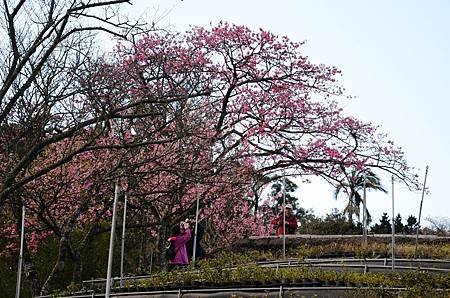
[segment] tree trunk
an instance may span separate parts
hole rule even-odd
[[[73,275],[73,282],[81,288],[82,286],[82,280],[83,266],[82,257],[79,251],[75,252],[72,258],[74,262]]]
[[[258,195],[256,190],[253,190],[254,194],[255,194],[254,198],[255,198],[254,202],[255,204],[254,209],[254,213],[255,221],[256,223],[258,210],[259,204],[259,195]]]
[[[77,285],[82,286],[83,266],[83,256],[96,235],[103,233],[106,230],[100,229],[98,221],[103,215],[106,210],[105,208],[102,213],[97,213],[96,217],[90,227],[79,246],[77,251],[72,254],[72,258],[74,262],[73,275],[73,280]]]
[[[39,292],[38,275],[31,258],[30,251],[29,253],[26,237],[22,240],[24,241],[23,246],[23,258],[22,262],[23,267],[23,271],[28,280],[33,296],[37,296]],[[22,225],[22,205],[20,204],[16,210],[17,217],[16,224],[16,228],[20,236]]]
[[[148,262],[147,261],[147,255],[146,251],[148,239],[147,235],[148,231],[146,227],[142,229],[143,231],[142,236],[140,240],[140,251],[137,268],[139,273],[142,273],[147,271]],[[142,213],[142,217],[141,221],[144,226],[146,226],[148,220],[147,219],[147,215],[144,213]]]
[[[57,276],[63,269],[65,265],[65,260],[67,255],[68,249],[68,239],[65,235],[61,237],[60,241],[58,257],[56,262],[52,270],[47,279],[42,287],[40,294],[41,296],[48,295],[51,290],[53,289],[54,283],[55,280]]]
[[[168,235],[169,223],[167,220],[163,220],[160,227],[159,232],[158,244],[157,245],[159,252],[159,262],[161,267],[165,270],[167,270],[166,249],[166,242],[168,238]]]
[[[82,288],[83,266],[83,256],[94,237],[99,231],[98,223],[96,220],[99,218],[96,218],[94,222],[90,227],[87,233],[79,246],[77,251],[74,251],[71,255],[74,265],[72,274],[74,283]]]
[[[348,213],[348,221],[351,223],[353,223],[353,214],[354,202],[354,198],[355,194],[353,189],[351,189],[350,196],[349,196]]]
[[[346,208],[346,210],[348,218],[348,222],[351,223],[353,222],[353,208],[352,203],[350,200]],[[345,213],[345,210],[344,211]]]
[[[60,239],[60,242],[58,256],[55,264],[52,270],[47,279],[42,287],[40,295],[46,295],[53,289],[56,278],[60,272],[64,269],[65,263],[66,258],[71,251],[70,243],[70,239],[73,229],[78,218],[81,213],[87,211],[87,205],[85,201],[81,206],[74,211],[69,221],[64,229]],[[69,255],[73,258],[73,254]]]
[[[29,282],[32,294],[33,297],[38,295],[39,293],[39,283],[38,274],[31,259],[31,256],[26,243],[26,239],[24,239],[23,270]]]

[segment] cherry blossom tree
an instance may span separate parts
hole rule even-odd
[[[49,234],[60,238],[59,254],[54,269],[43,287],[44,293],[52,289],[52,282],[66,256],[75,260],[86,246],[73,244],[69,237],[76,227],[86,229],[86,242],[96,234],[95,224],[111,215],[112,180],[120,176],[123,190],[130,195],[130,226],[149,228],[151,234],[158,239],[160,262],[164,265],[165,243],[170,227],[194,213],[196,200],[200,200],[201,216],[212,227],[209,243],[230,242],[253,233],[264,234],[263,218],[258,210],[259,192],[266,184],[280,176],[280,170],[305,178],[315,174],[332,183],[339,183],[349,168],[361,169],[374,168],[391,173],[411,187],[417,186],[417,181],[402,152],[372,125],[345,115],[338,102],[347,99],[337,81],[340,72],[337,68],[313,63],[302,53],[302,43],[297,43],[263,30],[253,31],[243,26],[221,23],[209,29],[199,27],[185,33],[151,32],[129,43],[123,41],[117,44],[115,53],[90,62],[82,71],[77,72],[77,92],[67,109],[73,117],[65,118],[61,123],[72,125],[52,131],[62,130],[63,134],[40,134],[45,142],[24,151],[28,161],[23,164],[21,155],[1,154],[2,168],[16,168],[2,180],[3,203],[9,211],[7,202],[25,201],[32,216],[26,225],[33,230],[28,235],[30,249]],[[4,131],[10,135],[18,128],[11,122]],[[18,234],[17,227],[9,229],[10,236]]]
[[[130,0],[95,0],[91,1],[37,0],[1,0],[0,37],[2,41],[0,48],[0,179],[0,211],[4,208],[6,203],[18,203],[13,201],[14,193],[27,183],[68,161],[75,155],[83,151],[85,146],[95,138],[105,125],[105,120],[113,116],[92,109],[78,96],[82,89],[78,79],[88,66],[90,61],[98,56],[95,39],[96,34],[101,32],[119,38],[126,38],[146,28],[144,25],[121,18],[117,11],[120,4],[130,3]],[[30,171],[32,163],[39,158],[47,146],[63,140],[72,138],[92,127],[92,135],[59,159],[36,172]]]
[[[20,199],[26,206],[26,236],[24,246],[26,250],[24,265],[28,272],[33,272],[28,276],[34,292],[38,292],[38,275],[31,260],[30,253],[36,252],[44,241],[49,237],[56,238],[59,242],[56,260],[48,260],[55,264],[51,272],[42,287],[42,294],[53,288],[54,281],[64,268],[67,259],[71,259],[75,265],[74,272],[74,281],[81,284],[82,255],[95,234],[100,220],[108,217],[111,213],[112,180],[121,161],[118,153],[105,150],[96,150],[82,153],[73,158],[70,162],[66,163],[29,183],[21,188]],[[33,170],[37,170],[50,164],[67,152],[74,144],[67,142],[60,142],[47,148],[45,152],[33,165]],[[11,253],[16,250],[18,244],[15,237],[20,232],[20,220],[7,220],[3,223],[6,228],[0,235],[12,240],[6,248],[4,253]],[[81,242],[74,242],[72,237],[75,230],[86,231]],[[10,206],[15,209],[15,204]],[[17,209],[15,213],[20,213]]]
[[[228,175],[235,178],[233,171],[242,167],[250,169],[260,181],[271,181],[260,177],[277,177],[281,169],[289,171],[290,175],[318,175],[333,183],[339,183],[345,174],[345,168],[377,168],[393,174],[412,187],[417,186],[417,180],[406,163],[402,151],[371,125],[344,114],[337,101],[346,99],[336,79],[340,73],[336,68],[313,64],[301,52],[302,43],[291,42],[287,37],[279,37],[263,30],[255,32],[245,27],[222,23],[210,29],[196,28],[184,34],[164,32],[150,34],[132,44],[118,44],[116,57],[100,61],[98,66],[84,80],[90,101],[114,108],[146,102],[146,108],[122,109],[122,116],[153,115],[153,117],[130,120],[126,129],[133,138],[142,141],[164,137],[172,141],[144,148],[140,157],[132,162],[139,167],[130,166],[130,175],[140,179],[137,189],[142,192],[134,194],[147,202],[159,202],[165,208],[163,212],[152,203],[150,209],[153,218],[160,226],[159,235],[163,241],[169,226],[192,210],[195,197],[189,193],[200,185],[223,183],[217,177]],[[156,133],[148,134],[149,126],[153,132],[156,127],[165,127]],[[207,201],[208,195],[202,195]]]

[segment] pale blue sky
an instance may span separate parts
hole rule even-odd
[[[221,20],[250,27],[254,29],[263,28],[279,35],[286,35],[296,41],[307,41],[304,51],[313,62],[337,66],[344,72],[341,81],[348,93],[357,97],[344,104],[347,112],[365,121],[380,125],[395,143],[403,148],[410,164],[418,168],[422,181],[426,164],[430,166],[428,181],[431,193],[425,197],[422,218],[430,216],[450,216],[450,199],[448,183],[450,164],[449,112],[450,106],[450,0],[412,1],[388,0],[381,1],[341,0],[293,0],[289,1],[239,0],[214,1],[210,0],[134,0],[134,6],[128,10],[135,16],[145,12],[149,19],[159,16],[166,16],[159,22],[160,26],[170,25],[171,30],[184,31],[191,25],[208,26]],[[304,207],[316,209],[321,214],[331,211],[334,207],[341,208],[345,204],[343,198],[336,202],[332,197],[332,187],[316,182],[309,185],[299,185],[299,196]],[[404,218],[411,214],[417,216],[421,194],[408,191],[397,184],[395,191],[396,203],[396,213],[400,212]],[[383,212],[391,213],[391,195],[368,193],[368,207],[377,222]],[[384,177],[384,183],[390,190],[390,177]]]

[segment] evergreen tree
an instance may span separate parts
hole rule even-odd
[[[418,222],[417,221],[416,217],[412,215],[410,215],[407,219],[407,224],[404,228],[405,232],[409,234],[410,234],[414,233],[417,227]]]
[[[402,215],[398,214],[395,219],[394,221],[395,231],[397,233],[403,233],[404,229],[404,225],[403,225],[401,216]]]
[[[383,213],[380,220],[380,223],[373,226],[371,230],[373,233],[380,234],[387,234],[392,232],[390,221],[387,213]]]
[[[331,213],[326,214],[324,218],[316,216],[312,210],[306,212],[305,216],[301,217],[300,220],[302,224],[301,229],[302,233],[307,234],[332,235],[361,235],[362,231],[362,225],[359,223],[349,222],[346,217],[342,212],[337,209],[333,209]]]
[[[298,199],[292,194],[297,190],[298,186],[294,182],[287,178],[285,178],[286,188],[285,198],[286,204],[292,204],[294,214],[302,215],[306,214],[305,210],[299,207],[298,203]],[[271,192],[271,196],[275,197],[277,202],[272,206],[272,210],[274,214],[278,214],[281,207],[283,203],[283,177],[279,177],[271,186],[272,191]]]

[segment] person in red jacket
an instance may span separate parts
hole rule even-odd
[[[291,204],[286,204],[285,209],[285,214],[286,235],[291,234],[295,234],[296,231],[298,227],[297,220],[294,215],[293,213],[292,206]],[[276,218],[271,221],[271,223],[277,230],[277,235],[282,237],[283,233],[283,213],[281,212]]]

